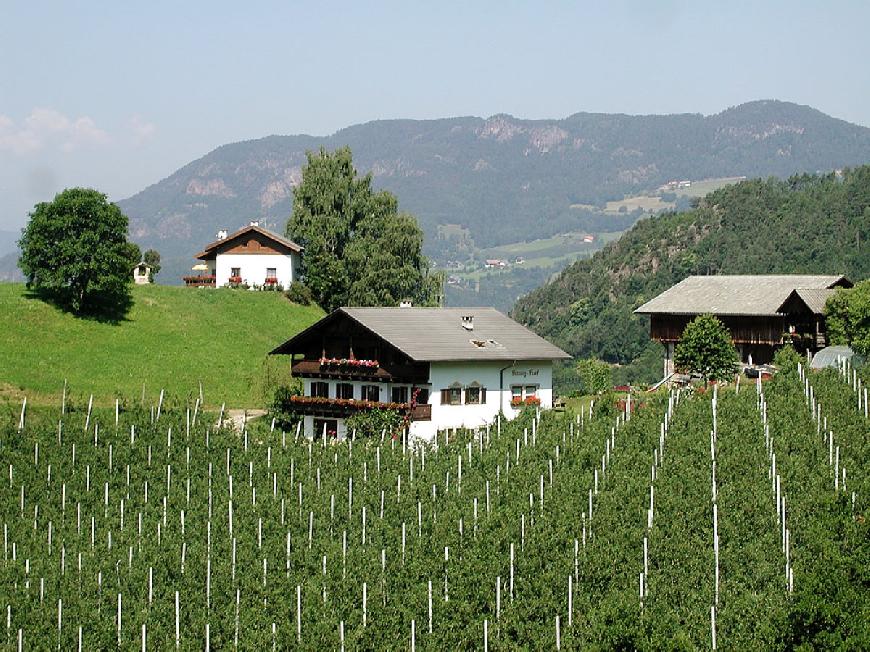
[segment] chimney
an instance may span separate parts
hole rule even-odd
[[[473,323],[473,315],[461,315],[461,321],[462,327],[469,331],[473,331],[474,328]]]
[[[222,229],[218,231],[217,235],[217,239],[220,240],[226,239],[228,233],[226,229]]]
[[[259,226],[259,221],[250,221],[249,227],[250,226],[255,227]]]

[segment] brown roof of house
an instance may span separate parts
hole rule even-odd
[[[493,308],[355,308],[345,307],[338,309],[301,333],[274,349],[271,353],[291,353],[313,331],[326,321],[345,315],[418,362],[544,360],[567,359],[572,356]],[[472,316],[473,330],[463,327],[463,317]]]
[[[298,244],[271,231],[257,225],[248,225],[230,234],[225,238],[217,240],[207,245],[202,252],[195,255],[196,259],[208,259],[212,257],[216,254],[215,250],[220,247],[250,232],[256,232],[296,252],[301,252],[303,248]]]
[[[811,293],[826,290],[840,286],[851,287],[851,282],[842,275],[718,275],[714,276],[690,276],[636,309],[635,314],[705,314],[763,316],[777,315],[786,299],[796,290],[805,290],[815,303],[817,295]]]

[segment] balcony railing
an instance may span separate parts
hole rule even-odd
[[[191,287],[214,287],[216,283],[216,277],[213,275],[198,275],[196,276],[186,276],[182,278],[186,286]]]
[[[291,405],[301,413],[319,416],[344,418],[358,412],[375,409],[394,410],[408,415],[412,421],[431,420],[431,405],[423,404],[412,406],[408,403],[400,403],[347,399],[301,396],[292,396],[290,400]]]
[[[426,365],[396,364],[379,364],[375,366],[361,365],[321,364],[321,360],[298,360],[292,365],[291,370],[292,375],[297,377],[368,380],[419,383],[425,383],[428,378],[428,369]]]

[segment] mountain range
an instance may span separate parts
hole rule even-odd
[[[836,119],[810,107],[772,100],[746,103],[709,116],[690,114],[633,116],[621,114],[577,113],[561,120],[525,120],[502,114],[487,118],[463,117],[429,120],[383,120],[347,127],[330,136],[274,136],[224,145],[177,170],[167,178],[118,203],[130,218],[130,237],[144,248],[155,247],[163,257],[162,283],[177,283],[194,262],[192,257],[223,228],[233,230],[253,220],[282,233],[291,210],[293,188],[300,182],[307,151],[350,145],[358,171],[372,174],[375,187],[388,189],[398,196],[401,208],[416,215],[426,235],[426,252],[441,261],[450,260],[457,237],[480,248],[545,238],[562,232],[613,232],[627,229],[639,218],[638,212],[616,215],[603,212],[605,202],[654,191],[668,181],[725,177],[785,177],[798,172],[826,171],[870,161],[870,129]]]

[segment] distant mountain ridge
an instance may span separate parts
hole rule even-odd
[[[827,116],[809,107],[771,100],[747,103],[710,116],[684,114],[661,116],[579,113],[560,120],[524,120],[501,114],[486,118],[464,117],[430,120],[386,120],[351,126],[327,137],[276,136],[224,145],[119,204],[131,219],[131,235],[141,246],[158,248],[166,262],[159,281],[172,283],[192,261],[190,257],[221,228],[235,228],[254,218],[281,232],[291,211],[293,187],[300,181],[306,150],[350,145],[359,171],[372,172],[375,184],[398,195],[401,209],[415,213],[424,228],[430,252],[435,246],[439,225],[460,224],[467,228],[479,247],[544,237],[566,231],[588,229],[602,218],[592,209],[578,209],[575,205],[600,206],[605,201],[653,189],[671,180],[735,176],[787,176],[797,172],[825,171],[870,161],[870,129]],[[616,231],[629,227],[635,217],[611,217]]]

